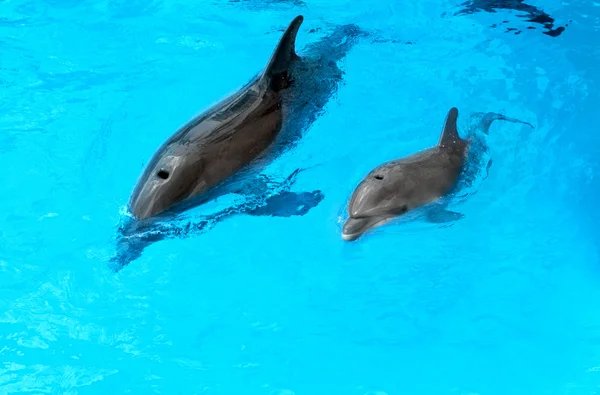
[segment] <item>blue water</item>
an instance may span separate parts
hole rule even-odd
[[[317,1],[105,1],[0,1],[0,273],[0,394],[355,394],[359,395],[434,394],[478,395],[535,394],[596,394],[600,389],[600,212],[597,208],[600,165],[600,5],[589,1],[532,0],[566,30],[554,38],[509,10],[456,15],[460,2],[440,1],[399,2]],[[297,13],[306,17],[298,35],[298,52],[324,40],[339,25],[354,24],[370,33],[351,46],[337,64],[345,74],[331,85],[331,98],[307,126],[300,143],[269,166],[268,173],[280,181],[301,167],[292,191],[321,191],[325,198],[306,214],[287,217],[241,214],[225,218],[206,231],[152,243],[121,271],[112,271],[108,262],[115,253],[117,229],[138,176],[157,147],[181,125],[209,105],[241,86],[265,65],[282,31]],[[436,144],[448,108],[459,107],[459,133],[467,133],[471,113],[494,111],[532,123],[535,128],[499,121],[492,125],[487,143],[493,163],[487,178],[478,180],[474,193],[454,209],[466,216],[445,228],[419,221],[384,225],[352,244],[339,237],[348,199],[359,180],[375,166]],[[225,198],[209,205],[216,212],[232,204]]]

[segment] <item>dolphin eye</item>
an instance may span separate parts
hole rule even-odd
[[[404,206],[399,207],[395,210],[395,214],[397,215],[401,215],[407,212],[408,210],[408,209],[407,205],[402,205]]]
[[[162,179],[166,180],[169,176],[169,172],[165,170],[162,169],[157,172],[157,176]]]

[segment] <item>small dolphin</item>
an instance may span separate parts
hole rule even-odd
[[[361,182],[352,194],[348,207],[349,217],[343,226],[342,238],[347,241],[354,241],[368,230],[386,223],[395,218],[439,200],[453,190],[461,173],[471,144],[471,140],[459,138],[457,127],[458,109],[453,107],[448,112],[438,145],[404,158],[387,162],[371,171]],[[496,113],[488,113],[489,116],[483,118],[478,127],[486,133],[491,123],[497,119],[526,124],[528,123]],[[445,222],[462,216],[461,214],[447,211],[442,208],[436,217],[431,217],[431,222]]]
[[[279,134],[283,122],[282,93],[291,83],[290,66],[299,59],[295,51],[296,36],[303,19],[300,14],[291,22],[281,38],[271,58],[263,72],[255,77],[240,90],[191,120],[167,140],[156,152],[138,181],[129,202],[131,212],[139,220],[155,216],[172,208],[176,205],[208,191],[262,155]]]

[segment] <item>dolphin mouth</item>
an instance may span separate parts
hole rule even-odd
[[[379,217],[355,218],[349,217],[344,224],[342,231],[342,239],[346,241],[355,241],[360,237],[367,231],[373,228],[381,225],[389,221],[390,218],[378,216]]]
[[[153,216],[155,210],[154,209],[152,200],[143,195],[141,195],[135,199],[130,202],[129,207],[130,211],[136,219],[140,220],[144,220]]]
[[[363,233],[350,233],[342,232],[342,239],[346,241],[354,241],[358,239],[361,235]]]
[[[151,212],[150,208],[140,209],[138,205],[133,205],[129,208],[134,217],[139,220],[143,220],[148,218],[151,216]]]
[[[361,236],[365,229],[364,219],[356,219],[351,217],[346,220],[343,226],[342,233],[342,239],[346,241],[354,241]]]

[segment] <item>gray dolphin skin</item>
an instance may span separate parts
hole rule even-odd
[[[354,241],[368,230],[386,223],[395,218],[436,201],[446,195],[454,189],[461,174],[472,140],[459,138],[457,127],[458,109],[453,107],[448,112],[438,144],[430,148],[407,157],[385,163],[371,171],[360,183],[352,194],[348,207],[349,216],[343,227],[342,238],[347,241]],[[491,123],[498,119],[526,124],[525,122],[495,113],[488,113],[478,126],[486,135]],[[430,222],[446,222],[462,215],[448,211],[443,208],[438,210],[439,220],[432,216]]]
[[[264,153],[279,134],[283,121],[282,92],[291,85],[290,68],[299,58],[295,51],[296,36],[304,17],[300,15],[293,19],[285,31],[264,70],[238,91],[191,120],[172,135],[156,152],[139,179],[130,198],[129,207],[133,215],[138,219],[153,217],[208,191],[225,180]]]

